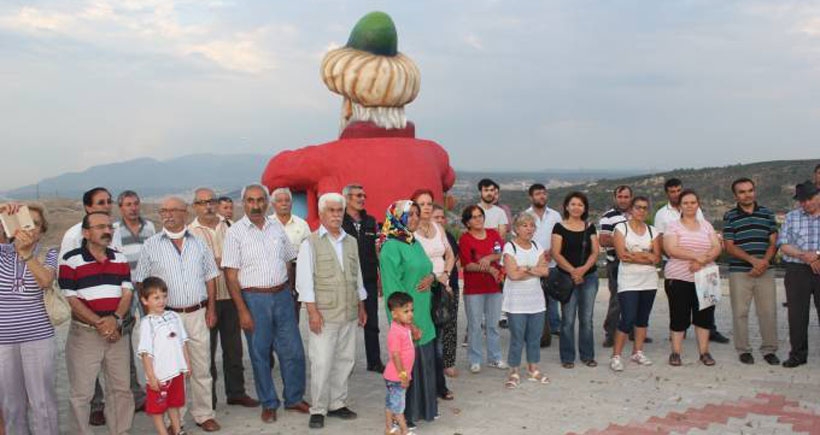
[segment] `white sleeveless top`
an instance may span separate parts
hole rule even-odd
[[[445,263],[446,243],[448,243],[443,231],[437,223],[432,224],[436,233],[430,238],[426,238],[422,236],[421,231],[417,230],[413,235],[422,246],[425,252],[431,261],[433,266],[433,273],[438,276],[439,274],[444,273]]]

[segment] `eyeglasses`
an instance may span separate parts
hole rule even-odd
[[[213,199],[208,199],[210,200],[200,200],[194,201],[194,205],[200,205],[198,206],[207,205],[215,205],[217,204],[217,200]]]
[[[365,193],[361,192],[360,193],[352,194],[350,196],[358,198],[367,198],[367,195]]]
[[[101,205],[99,206],[105,205],[109,205],[113,204],[112,198],[111,200],[110,198],[106,200],[100,200],[95,203],[97,205]]]
[[[95,225],[92,225],[87,227],[87,229],[100,230],[106,230],[104,229],[114,230],[114,225],[112,224],[99,224]]]
[[[647,210],[648,208],[648,206],[644,205],[639,206],[638,205],[631,207],[636,210]]]
[[[167,209],[163,208],[158,210],[160,215],[165,215],[170,214],[175,212],[179,213],[182,213],[188,211],[185,209],[179,208],[175,208]]]

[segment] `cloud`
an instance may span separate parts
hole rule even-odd
[[[473,48],[477,50],[483,50],[484,47],[480,39],[477,35],[471,33],[463,36],[463,42]]]
[[[170,55],[183,59],[192,55],[202,56],[225,70],[242,73],[257,74],[274,69],[277,63],[269,39],[274,36],[277,43],[292,37],[297,33],[293,26],[283,25],[277,28],[270,25],[239,31],[220,27],[218,21],[213,19],[213,9],[229,8],[230,4],[222,2],[213,2],[209,4],[189,3],[167,0],[139,1],[89,0],[67,12],[56,8],[25,6],[0,16],[0,28],[35,37],[50,37],[57,36],[101,47],[119,49],[126,46],[129,50]],[[197,22],[184,22],[178,9],[179,5],[189,8],[203,8],[199,13],[205,15]]]

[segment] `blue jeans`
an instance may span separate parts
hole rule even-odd
[[[271,354],[275,351],[280,363],[280,370],[284,386],[283,397],[286,406],[293,406],[302,401],[305,393],[306,377],[305,353],[295,316],[294,303],[290,292],[286,289],[275,293],[258,293],[242,292],[242,296],[253,318],[254,328],[252,332],[246,332],[249,354],[253,369],[256,392],[263,407],[267,409],[276,409],[281,405],[273,382],[271,364]]]
[[[560,339],[560,358],[562,363],[574,363],[576,355],[575,336],[575,321],[577,315],[579,322],[579,330],[578,351],[581,361],[594,360],[593,316],[594,304],[598,289],[598,277],[596,273],[592,273],[586,276],[583,283],[574,287],[570,299],[567,303],[562,304],[562,319]]]
[[[547,316],[550,326],[550,330],[554,333],[560,331],[561,321],[561,310],[559,302],[553,298],[549,298],[545,291],[545,296],[547,303]],[[553,266],[550,270],[550,274],[558,273],[558,268]]]
[[[620,308],[620,320],[617,329],[626,334],[631,333],[634,327],[643,328],[647,328],[650,314],[656,294],[657,290],[641,290],[637,291],[625,291],[617,294]]]
[[[490,294],[470,294],[464,296],[466,312],[468,319],[469,344],[468,355],[470,364],[481,364],[483,355],[482,347],[483,341],[482,319],[486,326],[488,362],[497,362],[502,360],[498,324],[500,317],[503,298],[502,293],[492,293]]]
[[[508,325],[510,332],[510,340],[507,361],[510,367],[520,367],[522,351],[526,346],[527,362],[531,364],[537,364],[540,360],[540,342],[545,320],[545,311],[535,313],[508,313]]]

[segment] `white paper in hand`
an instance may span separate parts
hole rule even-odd
[[[13,237],[17,229],[31,230],[35,228],[34,224],[27,206],[21,206],[16,214],[9,214],[6,212],[0,213],[0,220],[2,223],[5,233],[9,238]]]

